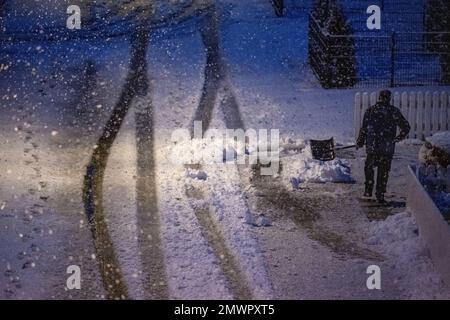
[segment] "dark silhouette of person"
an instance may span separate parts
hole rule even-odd
[[[282,17],[284,14],[284,0],[272,0],[272,3],[274,7],[276,15],[279,17]]]
[[[357,145],[360,149],[365,146],[367,155],[365,166],[365,190],[364,197],[368,198],[372,197],[375,181],[374,180],[375,176],[374,169],[377,168],[376,197],[379,203],[385,203],[384,197],[387,185],[396,143],[405,139],[408,135],[410,131],[410,126],[408,122],[404,117],[399,109],[390,104],[392,93],[388,90],[383,90],[380,93],[378,102],[366,111],[361,129],[357,141]],[[398,128],[400,128],[400,132],[397,136]]]

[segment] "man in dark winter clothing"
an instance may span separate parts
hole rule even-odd
[[[360,149],[365,145],[366,147],[367,157],[365,165],[365,197],[372,197],[374,185],[374,170],[377,166],[377,175],[376,194],[377,200],[381,203],[385,202],[384,197],[391,168],[392,159],[395,152],[395,144],[406,138],[410,131],[410,125],[397,107],[390,105],[391,97],[391,92],[388,90],[382,90],[380,94],[378,103],[368,109],[365,114],[362,127],[357,141],[357,145]],[[397,135],[398,128],[400,128],[400,133]]]

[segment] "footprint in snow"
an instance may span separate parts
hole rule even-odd
[[[27,261],[23,264],[22,269],[26,269],[34,267],[34,263],[30,260]]]
[[[9,288],[5,288],[4,291],[6,298],[12,298],[14,296],[14,292],[13,290]]]
[[[31,257],[30,254],[29,254],[25,252],[19,252],[17,255],[17,259],[19,260],[23,260],[25,258],[29,258]]]
[[[34,218],[30,215],[27,214],[23,216],[22,219],[25,223],[30,223],[33,219]]]
[[[22,288],[22,285],[19,277],[15,277],[11,280],[11,284],[12,284],[18,289]]]
[[[26,234],[22,234],[24,235],[21,235],[22,241],[25,242],[29,241],[30,240],[35,239],[30,235]]]
[[[39,228],[40,227],[35,227],[34,229],[33,227],[33,232],[39,235],[43,235],[44,232],[43,229]]]
[[[34,215],[40,215],[44,213],[43,207],[38,205],[34,205],[30,210],[30,212]]]
[[[15,273],[15,271],[11,269],[7,269],[6,271],[5,269],[4,276],[7,277],[12,277]]]

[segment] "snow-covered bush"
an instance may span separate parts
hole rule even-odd
[[[419,160],[421,164],[426,166],[430,165],[446,167],[450,166],[450,132],[439,132],[430,137],[427,138],[425,143],[422,147],[419,154]]]
[[[437,133],[432,136],[427,138],[425,143],[420,150],[419,157],[420,165],[417,170],[417,175],[426,190],[434,200],[437,206],[443,214],[446,219],[450,221],[450,132],[446,131]]]
[[[426,13],[426,17],[425,21],[427,32],[433,32],[427,36],[427,43],[428,49],[434,52],[439,52],[441,55],[440,59],[443,73],[442,82],[450,85],[450,1],[446,0],[430,0],[427,2]]]

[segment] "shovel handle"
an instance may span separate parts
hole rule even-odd
[[[349,146],[341,147],[334,149],[337,151],[348,149],[355,148],[357,148],[357,145],[353,145]]]

